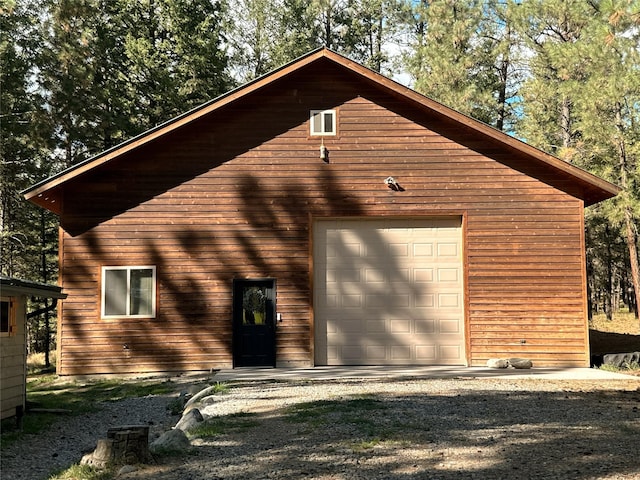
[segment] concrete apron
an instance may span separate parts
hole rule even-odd
[[[566,380],[630,380],[637,379],[640,385],[640,378],[629,375],[592,368],[534,368],[525,370],[512,369],[492,369],[484,367],[446,366],[408,366],[404,367],[390,366],[324,366],[305,368],[281,368],[247,367],[232,369],[224,369],[215,373],[213,380],[221,382],[228,381],[253,380],[328,380],[362,378],[393,378],[397,379],[408,378],[416,379],[443,378],[487,378],[524,379],[528,378]]]

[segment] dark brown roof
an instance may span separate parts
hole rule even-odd
[[[621,191],[618,187],[608,182],[542,151],[477,120],[460,113],[328,49],[324,48],[312,52],[272,72],[125,142],[95,156],[31,187],[23,192],[26,199],[57,214],[61,213],[61,192],[66,183],[95,168],[188,124],[272,83],[314,62],[327,61],[339,66],[387,93],[439,117],[444,121],[458,125],[462,128],[471,130],[485,141],[509,154],[514,153],[526,159],[526,166],[523,170],[529,174],[583,199],[587,206],[612,197]],[[563,188],[563,185],[571,185],[571,189]]]
[[[65,299],[68,295],[62,292],[62,287],[54,285],[31,281],[0,275],[0,293],[6,295],[26,295],[47,298]]]

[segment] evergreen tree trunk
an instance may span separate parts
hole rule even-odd
[[[571,103],[568,97],[564,96],[561,103],[561,116],[560,120],[561,134],[562,147],[567,148],[571,146],[572,134],[572,120]]]
[[[500,82],[498,90],[498,114],[496,122],[496,128],[501,131],[504,131],[504,127],[506,115],[506,105],[507,81],[509,66],[509,61],[507,56],[500,61],[499,74]]]
[[[41,227],[41,269],[42,279],[44,283],[48,283],[49,279],[47,264],[47,250],[46,227],[45,211],[42,208],[40,213]],[[44,345],[45,365],[46,369],[50,367],[50,323],[48,307],[48,301],[46,298],[44,301]]]
[[[637,305],[640,298],[640,272],[636,242],[635,224],[631,207],[628,203],[623,208],[623,217],[624,215],[623,225],[627,247],[629,251],[629,259],[631,270],[631,277],[635,298],[635,304]],[[628,163],[626,147],[624,142],[620,139],[618,142],[618,150],[620,170],[620,186],[624,189],[628,189]],[[617,107],[616,118],[618,131],[622,131],[624,127],[621,113],[622,105],[618,103]],[[638,317],[637,312],[636,308],[636,317]]]
[[[604,310],[607,320],[611,321],[613,317],[612,307],[613,299],[612,291],[613,293],[613,255],[610,242],[607,242],[606,249],[607,254],[606,257],[606,286],[603,304]],[[605,229],[607,238],[611,238],[611,233],[608,226]]]
[[[624,222],[625,238],[629,252],[629,256],[631,271],[631,278],[635,300],[634,302],[637,307],[640,298],[640,270],[638,260],[638,254],[636,242],[636,233],[634,230],[635,225],[634,224],[632,214],[629,207],[626,207],[624,213]],[[638,311],[639,310],[636,306],[635,313],[636,318],[639,318]],[[630,301],[630,307],[632,302]]]
[[[638,268],[638,251],[636,244],[635,232],[633,230],[633,221],[630,213],[627,208],[625,212],[625,229],[627,244],[629,248],[629,259],[631,263],[631,281],[633,284],[633,291],[635,295],[635,305],[638,305],[638,301],[640,301],[640,268]],[[638,315],[638,308],[635,309],[636,318],[640,318]]]

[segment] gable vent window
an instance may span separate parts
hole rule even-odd
[[[318,136],[325,135],[336,135],[337,124],[336,119],[336,110],[312,110],[310,115],[311,135]]]
[[[102,267],[102,318],[118,318],[122,317],[151,318],[155,317],[156,299],[156,270],[154,266],[133,266],[129,267]]]

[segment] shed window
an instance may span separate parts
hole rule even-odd
[[[311,135],[336,135],[336,110],[312,110],[310,118],[311,131]]]
[[[15,335],[15,314],[14,305],[15,301],[9,297],[0,297],[0,336],[6,336]]]
[[[130,317],[141,318],[155,318],[156,304],[156,266],[127,266],[125,267],[102,267],[102,318]]]

